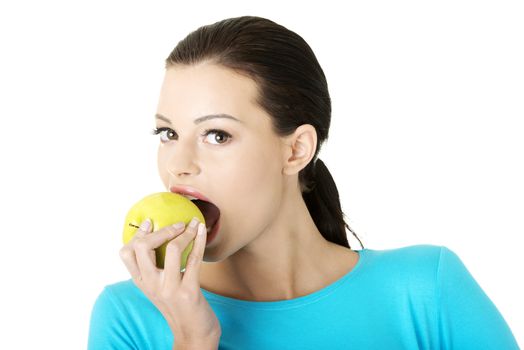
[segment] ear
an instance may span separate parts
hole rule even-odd
[[[292,135],[287,136],[284,142],[284,160],[283,174],[290,175],[297,173],[308,165],[308,164],[314,156],[316,150],[317,140],[317,134],[315,128],[309,124],[304,124],[299,126]]]

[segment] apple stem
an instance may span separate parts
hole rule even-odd
[[[139,228],[139,226],[134,225],[130,223],[129,222],[129,226],[136,227],[134,228]]]

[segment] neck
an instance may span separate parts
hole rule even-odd
[[[297,200],[285,203],[277,218],[253,241],[226,259],[219,262],[201,264],[200,281],[202,288],[217,294],[243,300],[264,301],[286,300],[309,294],[322,288],[342,277],[355,265],[358,259],[358,254],[347,248],[327,241],[318,230],[301,196],[296,196]]]

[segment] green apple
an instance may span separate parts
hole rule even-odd
[[[123,233],[123,243],[125,244],[129,242],[135,234],[142,222],[147,218],[151,220],[153,228],[148,231],[153,232],[165,227],[180,222],[184,222],[187,226],[194,216],[205,224],[205,220],[204,216],[198,207],[189,199],[180,194],[169,192],[159,192],[148,195],[133,205],[126,215]],[[160,268],[164,268],[164,264],[167,242],[156,249],[156,265]],[[181,257],[181,270],[185,269],[188,257],[193,247],[193,239],[184,250]]]

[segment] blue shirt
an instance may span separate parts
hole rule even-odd
[[[222,332],[219,349],[251,350],[322,349],[477,349],[519,349],[509,327],[496,307],[473,278],[457,255],[446,247],[430,245],[416,245],[397,249],[381,250],[365,249],[358,251],[359,259],[354,268],[335,282],[311,294],[288,300],[272,301],[246,301],[218,295],[201,289],[220,322]],[[109,349],[172,349],[174,338],[163,316],[135,284],[131,279],[105,286],[94,304],[91,316],[88,345],[88,350]]]

